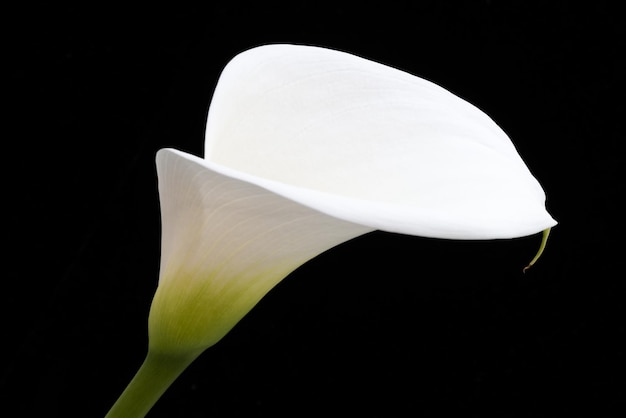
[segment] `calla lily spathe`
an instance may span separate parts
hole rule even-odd
[[[224,335],[277,283],[300,265],[324,251],[350,239],[374,230],[370,227],[332,217],[251,183],[209,169],[202,159],[173,150],[162,150],[157,155],[163,224],[161,274],[158,288],[151,309],[149,326],[150,344],[160,350],[200,352],[215,343]]]
[[[548,230],[556,223],[545,209],[545,194],[504,132],[482,111],[428,80],[346,53],[317,47],[288,45],[268,45],[242,52],[225,67],[216,88],[208,116],[204,159],[171,148],[158,151],[157,165],[162,213],[162,255],[159,283],[149,316],[150,353],[186,357],[186,363],[223,337],[273,286],[309,259],[345,241],[374,230],[450,239],[488,239],[520,237]]]

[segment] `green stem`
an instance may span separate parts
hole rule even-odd
[[[198,355],[184,355],[180,356],[167,354],[155,353],[149,350],[144,362],[134,377],[108,413],[105,418],[143,418],[167,389]]]

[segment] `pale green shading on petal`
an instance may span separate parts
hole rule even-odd
[[[151,310],[149,327],[150,345],[166,351],[202,350],[214,344],[224,335],[277,283],[295,269],[313,257],[345,241],[373,230],[372,228],[334,218],[251,184],[207,170],[200,158],[174,150],[160,150],[157,157],[162,213],[162,247],[160,280]]]

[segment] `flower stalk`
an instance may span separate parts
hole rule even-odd
[[[200,353],[188,354],[173,354],[156,352],[150,349],[141,367],[108,413],[105,418],[143,418],[167,389],[194,360]]]

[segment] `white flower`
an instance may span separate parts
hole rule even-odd
[[[400,233],[451,239],[487,239],[520,237],[544,231],[542,243],[532,265],[540,255],[554,221],[546,211],[544,193],[519,156],[506,134],[484,113],[439,86],[410,74],[338,51],[306,46],[274,45],[252,49],[235,57],[221,76],[208,114],[205,159],[170,149],[160,150],[157,159],[162,216],[162,254],[159,283],[149,317],[150,350],[141,368],[106,417],[143,417],[165,390],[200,353],[223,337],[273,286],[306,261],[343,242],[376,229]]]
[[[163,224],[160,281],[150,313],[150,348],[166,352],[184,351],[196,355],[219,340],[279,281],[306,261],[344,241],[377,229],[405,234],[454,239],[488,239],[520,237],[546,230],[557,224],[545,210],[545,194],[524,163],[506,134],[483,112],[439,86],[399,70],[338,51],[308,46],[272,45],[251,49],[233,58],[221,75],[208,113],[205,159],[170,149],[160,150],[157,160]]]

